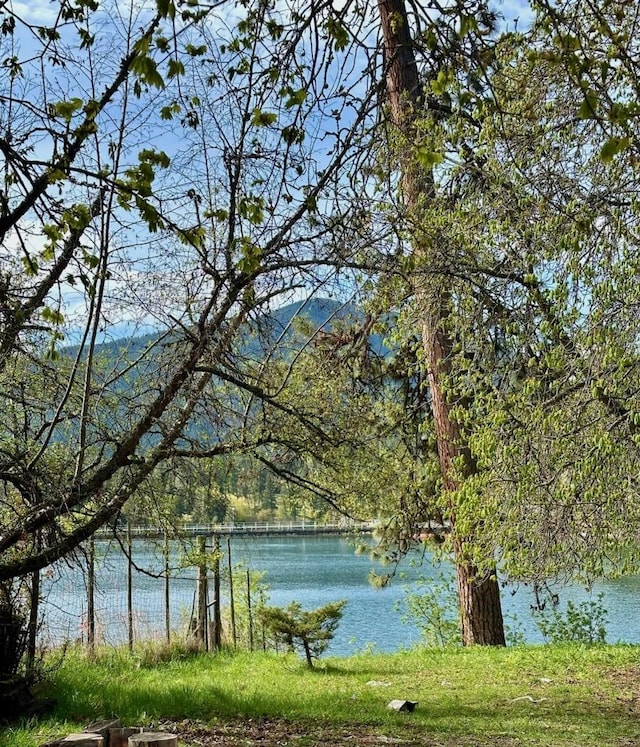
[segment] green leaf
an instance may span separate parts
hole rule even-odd
[[[171,162],[169,156],[163,151],[159,151],[152,149],[143,149],[138,156],[140,163],[148,163],[157,165],[163,168],[168,168]]]
[[[46,354],[46,358],[51,361],[56,361],[60,359],[60,355],[56,348],[56,340],[51,340],[48,347]]]
[[[450,70],[445,68],[439,71],[436,79],[431,81],[430,85],[433,92],[436,96],[440,96],[444,94],[453,81],[453,76]]]
[[[12,35],[15,29],[16,22],[12,15],[8,17],[3,19],[0,29],[2,36]]]
[[[228,211],[224,209],[214,209],[205,213],[205,218],[213,218],[218,221],[221,222],[227,221],[229,217]]]
[[[81,41],[80,48],[90,48],[93,44],[95,39],[94,35],[90,34],[86,29],[81,28],[77,30]]]
[[[159,15],[164,18],[169,18],[173,19],[175,16],[175,6],[172,0],[156,0],[156,3]]]
[[[100,262],[100,258],[98,256],[85,251],[83,253],[83,260],[86,266],[90,269],[95,269],[99,266]]]
[[[146,223],[150,232],[154,233],[163,228],[164,228],[164,222],[156,208],[150,203],[148,201],[137,195],[135,198],[135,202],[141,217]]]
[[[260,265],[260,261],[262,253],[259,247],[254,244],[246,237],[243,237],[237,242],[240,249],[241,256],[237,264],[238,269],[243,273],[250,275],[257,271]]]
[[[12,79],[22,75],[22,68],[17,57],[13,56],[5,59],[2,63],[2,67],[9,70],[9,78]]]
[[[100,105],[98,101],[94,99],[89,99],[85,104],[83,108],[85,115],[89,118],[93,118],[99,113]]]
[[[194,129],[198,127],[200,120],[198,113],[192,109],[187,112],[185,116],[181,121],[183,125]]]
[[[637,105],[632,105],[614,102],[609,109],[608,117],[611,122],[618,124],[624,123],[637,115]]]
[[[155,37],[155,42],[156,48],[160,51],[164,53],[169,53],[170,49],[170,43],[168,38],[159,35]]]
[[[619,137],[611,137],[604,144],[600,151],[600,158],[605,163],[611,162],[616,155],[627,148],[630,144],[630,138],[626,137],[621,138]]]
[[[194,228],[188,229],[178,230],[177,234],[181,243],[188,246],[192,246],[199,249],[204,247],[206,236],[206,231],[203,227],[199,226]]]
[[[179,76],[184,74],[185,70],[184,64],[179,60],[173,58],[169,60],[168,67],[168,71],[167,75],[169,79]]]
[[[462,14],[460,17],[460,26],[459,37],[462,38],[468,35],[472,31],[476,31],[478,27],[477,21],[474,16],[470,15]]]
[[[581,119],[592,119],[596,116],[596,112],[598,107],[598,99],[596,94],[592,89],[588,89],[585,93],[585,97],[581,104],[578,114]]]
[[[253,111],[251,119],[251,124],[257,127],[268,126],[274,124],[277,120],[277,114],[269,112],[265,112],[260,109],[256,107]]]
[[[160,113],[161,119],[166,120],[171,120],[175,114],[178,114],[182,111],[180,106],[176,101],[170,105],[162,107]]]
[[[305,199],[304,203],[309,213],[317,213],[318,209],[316,196],[313,194],[309,194]]]
[[[304,141],[305,137],[305,131],[301,128],[299,128],[293,125],[290,125],[283,128],[282,133],[282,137],[285,142],[289,145],[296,144],[300,144]]]
[[[193,57],[200,56],[205,53],[207,49],[206,45],[200,45],[196,46],[188,43],[185,47],[185,53]]]
[[[81,231],[91,222],[91,214],[87,205],[80,203],[73,205],[63,213],[64,219],[71,229]]]
[[[139,80],[147,84],[160,89],[164,88],[164,82],[162,77],[157,70],[157,65],[151,57],[140,53],[131,64],[131,71],[136,74]]]
[[[151,39],[147,36],[142,36],[134,43],[133,47],[133,51],[137,53],[139,56],[143,56],[147,55],[150,49]]]
[[[290,92],[288,97],[285,103],[285,107],[289,109],[302,104],[305,100],[307,96],[307,89],[302,88],[294,92]]]
[[[258,225],[262,223],[264,219],[264,199],[248,196],[240,199],[238,206],[240,216],[248,220],[253,225]]]
[[[342,22],[341,19],[330,16],[326,24],[326,29],[329,39],[333,41],[335,49],[341,51],[347,47],[349,40],[349,34],[347,29]]]
[[[32,258],[24,255],[21,259],[25,272],[28,276],[32,276],[36,275],[39,269],[39,264]]]
[[[53,103],[50,108],[53,116],[59,117],[68,122],[71,120],[72,116],[82,108],[83,104],[83,100],[79,98],[73,98],[69,100]]]
[[[44,321],[56,325],[60,325],[64,323],[64,316],[59,310],[55,310],[45,306],[41,312],[41,316]]]
[[[62,238],[63,233],[59,226],[55,224],[44,224],[42,227],[42,231],[45,236],[52,242],[56,242]]]
[[[266,23],[266,27],[270,35],[271,39],[275,40],[279,39],[282,35],[284,28],[282,24],[270,18]]]
[[[55,257],[54,245],[50,244],[47,244],[40,253],[40,257],[43,261],[48,262],[52,261]]]
[[[416,158],[421,165],[426,169],[430,169],[444,161],[444,154],[429,149],[424,147],[418,147],[416,150]]]
[[[63,170],[59,169],[53,169],[47,173],[47,177],[50,184],[54,184],[58,182],[66,180],[67,176]]]

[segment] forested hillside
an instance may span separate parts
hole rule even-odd
[[[165,510],[159,515],[169,522],[212,522],[257,521],[292,518],[300,516],[318,518],[332,513],[330,505],[297,488],[252,455],[239,453],[213,457],[209,459],[176,460],[167,465],[139,491],[138,499],[123,515],[135,523],[148,523],[149,517],[145,499],[145,492],[153,492],[153,501],[162,503]],[[319,297],[292,303],[253,317],[239,333],[236,355],[260,360],[266,356],[290,362],[308,346],[317,346],[319,342],[361,327],[364,314],[355,304]],[[94,352],[105,370],[125,369],[147,352],[152,350],[145,375],[154,376],[154,356],[162,357],[163,346],[171,348],[173,341],[167,337],[158,344],[158,335],[149,334],[139,337],[128,337],[97,345]],[[215,424],[200,420],[197,426],[199,438],[213,436]],[[379,352],[383,348],[380,336],[372,333],[367,343]],[[63,350],[64,355],[75,355],[75,347]],[[132,390],[140,385],[134,380],[128,380]]]

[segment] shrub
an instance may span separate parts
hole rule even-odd
[[[458,598],[454,580],[450,575],[440,574],[440,578],[436,580],[430,578],[420,577],[410,588],[405,586],[405,597],[406,613],[402,616],[403,621],[415,624],[420,629],[422,641],[427,647],[433,647],[461,645],[461,632],[459,616]]]
[[[549,612],[540,612],[536,622],[539,629],[546,640],[551,643],[558,643],[571,641],[589,644],[606,643],[606,631],[607,613],[602,603],[603,595],[599,594],[596,601],[582,602],[576,605],[572,601],[568,601],[566,611],[562,612],[556,608]]]

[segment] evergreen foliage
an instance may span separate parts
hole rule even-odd
[[[308,667],[313,668],[313,660],[319,657],[327,648],[335,633],[341,618],[346,601],[340,601],[331,603],[310,611],[303,610],[299,602],[293,602],[284,608],[265,606],[260,609],[260,617],[263,624],[272,638],[276,646],[284,645],[289,650],[301,649]]]

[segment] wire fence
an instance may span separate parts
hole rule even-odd
[[[107,539],[91,541],[74,560],[55,565],[46,572],[41,580],[41,596],[39,642],[45,648],[57,647],[69,642],[85,645],[132,645],[143,640],[171,641],[174,637],[197,636],[205,646],[209,643],[212,625],[217,622],[216,641],[248,638],[249,631],[230,630],[230,608],[234,609],[235,625],[245,625],[246,609],[252,606],[251,594],[259,593],[249,569],[233,568],[230,543],[220,542],[219,538],[202,536],[179,540],[151,539],[145,536],[122,543]],[[226,630],[220,630],[224,621]]]
[[[260,582],[260,572],[234,562],[231,541],[265,537],[371,533],[376,523],[323,523],[303,520],[284,522],[233,522],[229,524],[184,524],[170,537],[155,526],[118,527],[102,530],[70,560],[61,562],[47,569],[40,580],[39,644],[47,649],[70,642],[88,645],[130,645],[145,640],[165,640],[194,634],[205,645],[228,642],[249,647],[260,634],[255,628],[253,613],[264,599],[265,589]]]

